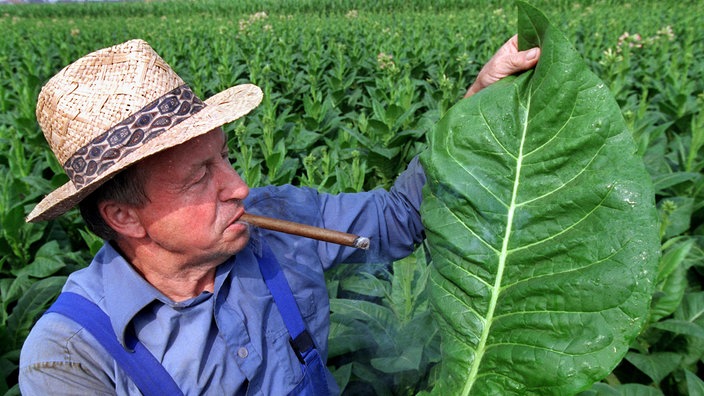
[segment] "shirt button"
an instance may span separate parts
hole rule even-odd
[[[237,352],[238,356],[243,359],[245,359],[248,355],[248,351],[246,347],[240,347]]]

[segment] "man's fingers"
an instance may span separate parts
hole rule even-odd
[[[525,52],[525,57],[526,61],[531,62],[538,59],[540,51],[540,49],[538,48],[533,48],[526,51]]]
[[[509,60],[505,63],[509,68],[507,75],[513,74],[517,72],[523,71],[534,67],[538,60],[540,53],[540,49],[536,47],[525,51],[518,52],[509,56]]]
[[[533,68],[537,63],[540,56],[540,50],[538,47],[529,49],[524,51],[518,51],[518,36],[515,35],[505,42],[495,54],[480,71],[475,81],[467,91],[464,97],[468,97],[499,80],[508,76]]]

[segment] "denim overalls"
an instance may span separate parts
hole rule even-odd
[[[95,304],[80,295],[69,292],[62,292],[56,302],[45,312],[55,312],[68,317],[81,325],[92,334],[130,377],[144,395],[183,395],[177,384],[157,360],[137,339],[133,334],[126,334],[126,348],[121,345],[115,335],[108,316]],[[258,258],[260,270],[290,335],[290,343],[301,364],[304,376],[300,383],[288,394],[291,396],[329,396],[327,381],[327,369],[306,328],[288,283],[271,249],[262,240],[262,257]]]

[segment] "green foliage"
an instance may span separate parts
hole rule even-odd
[[[426,386],[425,375],[431,365],[439,360],[437,330],[433,324],[426,293],[429,271],[426,248],[421,246],[412,256],[393,264],[391,272],[380,270],[377,276],[364,272],[351,271],[338,273],[329,279],[331,295],[331,322],[329,362],[337,366],[334,373],[339,385],[351,394],[406,395],[415,395]]]
[[[430,294],[440,325],[443,349],[442,367],[434,394],[574,394],[608,375],[623,357],[647,319],[660,247],[652,184],[610,90],[588,68],[566,38],[536,9],[519,1],[519,44],[525,49],[540,45],[542,53],[537,69],[501,81],[453,107],[429,134],[429,149],[420,157],[429,179],[421,210],[435,266],[431,276]]]
[[[481,66],[516,29],[513,6],[496,0],[363,0],[350,3],[336,0],[167,1],[0,6],[0,185],[0,287],[5,327],[12,315],[15,329],[24,329],[52,299],[36,299],[32,308],[19,297],[50,289],[51,277],[62,277],[88,262],[100,241],[86,232],[75,211],[49,223],[26,225],[22,219],[41,196],[67,181],[59,165],[50,153],[33,116],[36,97],[43,82],[72,61],[88,52],[136,37],[147,39],[203,99],[236,83],[253,82],[263,87],[268,99],[244,121],[227,126],[235,166],[251,186],[289,182],[335,192],[387,187],[412,157],[425,149],[425,133],[459,100]],[[629,3],[610,0],[535,0],[535,5],[546,11],[615,96],[652,179],[659,213],[663,258],[659,266],[649,323],[627,356],[605,380],[588,392],[599,394],[697,394],[701,389],[702,342],[696,329],[703,326],[695,310],[702,283],[703,210],[704,64],[703,15],[694,1],[666,2],[651,0]],[[433,382],[437,375],[431,368],[438,357],[437,337],[428,336],[417,369],[387,373],[377,368],[404,354],[374,341],[364,346],[345,341],[331,341],[331,367],[351,395],[360,389],[373,393],[409,394]],[[399,313],[408,303],[369,291],[379,284],[393,285],[396,269],[386,272],[350,265],[331,271],[331,297],[366,301]],[[24,330],[16,331],[12,342],[0,343],[0,393],[15,386],[17,358]],[[34,262],[39,251],[54,253],[46,268],[58,270],[44,279],[18,270]],[[680,356],[669,370],[647,368],[636,355],[664,366],[663,352]],[[426,294],[415,291],[414,304],[423,307]],[[341,286],[348,277],[368,286]],[[415,258],[403,262],[414,271],[420,271]],[[343,324],[333,315],[333,330],[344,330]],[[398,324],[394,332],[418,331]],[[421,307],[411,317],[428,318]],[[407,361],[414,362],[419,352],[406,353]],[[421,334],[435,334],[434,322]]]

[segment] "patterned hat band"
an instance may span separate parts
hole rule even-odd
[[[201,110],[206,106],[192,91],[188,86],[184,84],[160,97],[79,149],[64,163],[63,167],[76,189],[80,189],[91,182],[127,155],[159,135]]]

